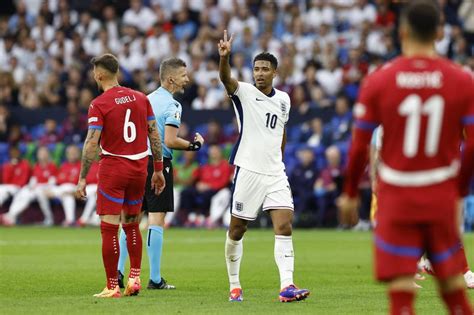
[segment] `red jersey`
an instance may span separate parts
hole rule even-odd
[[[112,156],[125,158],[131,160],[139,160],[148,156],[148,147],[147,143],[148,135],[148,120],[155,119],[151,106],[147,98],[143,93],[121,86],[116,86],[106,91],[92,101],[89,108],[88,117],[89,129],[97,129],[101,130],[101,135],[100,144],[102,151],[102,157]]]
[[[465,191],[460,191],[457,180],[460,166],[460,147],[464,127],[468,135],[466,145],[465,156],[461,170],[461,182],[466,183],[472,175],[474,164],[474,84],[472,75],[450,61],[442,58],[430,58],[418,57],[414,58],[400,57],[365,78],[354,113],[356,119],[345,187],[345,191],[351,196],[356,196],[357,184],[362,174],[367,157],[367,149],[373,129],[379,124],[383,125],[384,134],[378,171],[379,184],[379,195],[384,191],[396,192],[400,198],[413,201],[413,204],[424,205],[428,200],[433,201],[447,194],[454,199]]]
[[[99,162],[93,162],[90,167],[88,174],[87,173],[86,180],[87,184],[97,184],[98,182],[98,176],[99,166]]]
[[[74,163],[66,162],[62,164],[56,177],[56,183],[59,185],[67,183],[77,184],[79,177],[81,166],[81,162],[79,161]]]
[[[219,190],[225,187],[229,184],[232,172],[232,167],[226,160],[222,160],[218,165],[208,164],[204,165],[195,170],[194,176],[198,181],[202,181],[208,185],[214,190]]]
[[[31,175],[31,171],[29,163],[25,160],[20,160],[15,163],[8,162],[3,165],[2,180],[2,184],[9,184],[16,185],[21,187],[27,184]]]
[[[37,183],[44,184],[44,183],[48,183],[50,177],[55,177],[57,173],[57,168],[55,164],[51,162],[44,166],[44,167],[39,164],[39,163],[35,164],[34,168],[33,169],[33,177],[35,177],[37,181]]]

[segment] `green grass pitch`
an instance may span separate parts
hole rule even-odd
[[[239,313],[262,314],[387,314],[387,302],[384,285],[376,284],[372,275],[371,233],[310,230],[297,230],[293,233],[296,258],[295,269],[295,280],[298,285],[311,290],[311,296],[304,302],[283,304],[277,301],[279,278],[273,255],[273,234],[271,230],[249,229],[244,241],[244,253],[241,270],[241,281],[244,291],[244,303],[229,303],[227,275],[224,259],[225,230],[216,231],[172,229],[165,231],[163,274],[168,281],[178,287],[176,291],[150,291],[143,289],[139,296],[116,299],[96,299],[91,296],[101,291],[106,284],[101,258],[99,229],[74,229],[27,227],[13,228],[0,228],[0,313],[5,314],[124,314],[133,312],[139,314],[235,314]],[[419,292],[416,304],[417,314],[446,314],[438,298],[433,279],[429,278],[419,283],[424,287]],[[474,233],[464,235],[469,260],[474,266]],[[149,276],[147,256],[144,252],[142,268],[142,281],[145,286]],[[470,290],[469,297],[474,303],[474,291]]]

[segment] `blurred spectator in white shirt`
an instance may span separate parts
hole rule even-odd
[[[229,34],[233,34],[236,38],[240,36],[243,32],[244,28],[248,27],[252,30],[257,31],[258,29],[258,21],[256,17],[252,16],[247,6],[246,5],[238,6],[237,10],[231,18],[229,22],[227,30]]]
[[[342,86],[342,80],[343,74],[342,70],[339,66],[336,58],[333,58],[328,61],[328,63],[324,68],[317,71],[316,76],[317,79],[326,93],[331,96],[338,94]]]
[[[377,12],[375,7],[366,0],[357,0],[357,4],[348,11],[348,19],[350,24],[355,27],[359,28],[364,21],[368,21],[374,23],[377,16]]]
[[[310,3],[309,9],[304,15],[304,19],[305,23],[311,30],[316,31],[318,30],[320,26],[324,23],[330,25],[335,25],[335,13],[334,9],[330,6],[323,0],[312,0]]]
[[[103,22],[106,29],[111,40],[118,41],[119,39],[120,20],[117,18],[115,8],[112,6],[105,6],[102,12],[103,18]]]
[[[42,48],[46,48],[54,38],[54,28],[46,23],[46,22],[45,18],[41,15],[37,17],[37,21],[36,25],[32,28],[30,36],[35,40],[36,40],[38,46]]]
[[[124,24],[132,25],[138,28],[142,32],[147,32],[153,25],[156,22],[157,18],[153,11],[150,8],[143,5],[141,0],[130,0],[130,9],[126,10],[123,16],[122,20]]]
[[[156,22],[152,29],[152,35],[146,38],[146,43],[147,59],[153,59],[159,63],[163,58],[165,56],[166,52],[170,50],[170,45],[169,34],[164,31],[162,23]]]
[[[74,52],[74,46],[73,41],[65,37],[65,33],[61,30],[57,30],[55,34],[55,39],[49,47],[48,51],[50,55],[55,57],[59,57],[63,59],[66,66],[70,66],[72,59],[72,55]]]
[[[86,11],[85,11],[80,14],[80,20],[79,24],[75,27],[75,31],[79,34],[85,39],[92,39],[96,36],[99,31],[101,27],[101,23],[96,19],[92,17],[90,12]]]

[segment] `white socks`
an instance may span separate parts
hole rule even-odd
[[[243,239],[236,241],[230,239],[227,232],[226,238],[225,249],[225,255],[228,274],[230,286],[230,290],[233,290],[235,288],[241,288],[239,277],[240,267],[242,257],[243,253]]]
[[[275,244],[274,251],[275,261],[279,270],[280,275],[280,279],[281,289],[293,284],[294,260],[294,253],[293,249],[292,236],[275,235]]]
[[[275,261],[279,270],[281,289],[293,284],[294,260],[294,253],[293,249],[292,236],[275,235],[275,242],[274,253]],[[225,255],[228,274],[230,286],[230,290],[241,287],[239,278],[240,266],[243,254],[243,240],[235,241],[230,239],[227,233],[225,247]]]

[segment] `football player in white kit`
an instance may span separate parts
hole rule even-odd
[[[275,235],[274,257],[279,270],[281,286],[279,297],[280,302],[302,301],[310,294],[309,290],[297,288],[293,283],[294,255],[292,237],[293,201],[283,161],[283,153],[286,140],[285,126],[289,117],[290,99],[287,93],[273,88],[272,84],[275,77],[278,61],[272,54],[264,52],[256,56],[253,63],[253,73],[255,85],[238,81],[231,77],[229,59],[233,37],[227,38],[227,31],[224,31],[224,37],[218,44],[220,59],[219,70],[220,78],[233,102],[240,133],[229,162],[236,166],[234,177],[230,207],[232,216],[225,244],[225,254],[230,286],[230,301],[242,301],[243,297],[239,277],[239,272],[243,251],[242,238],[247,229],[248,222],[256,219],[260,209],[268,211],[272,219]]]

